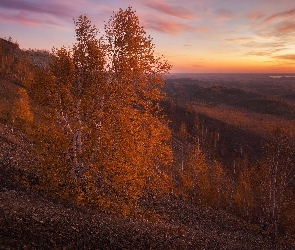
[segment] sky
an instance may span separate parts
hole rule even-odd
[[[0,37],[5,38],[11,37],[15,41],[24,49],[42,49],[51,50],[52,47],[71,46],[75,41],[74,26],[73,19],[77,19],[79,15],[86,14],[93,24],[103,33],[104,22],[109,20],[113,12],[132,6],[139,18],[140,22],[144,29],[153,39],[157,54],[164,55],[173,67],[170,73],[295,73],[295,0],[41,0],[0,0]]]

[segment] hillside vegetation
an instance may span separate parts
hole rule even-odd
[[[295,249],[294,234],[295,230],[294,142],[292,131],[294,116],[294,104],[283,90],[280,96],[262,94],[258,88],[223,83],[217,86],[206,81],[183,78],[163,79],[172,67],[165,59],[154,55],[154,45],[141,26],[135,13],[131,7],[126,10],[118,10],[105,26],[105,34],[98,38],[98,31],[86,16],[81,16],[75,21],[76,43],[70,48],[55,49],[51,52],[34,50],[22,50],[11,40],[0,40],[0,214],[0,247],[6,249],[216,249]]]

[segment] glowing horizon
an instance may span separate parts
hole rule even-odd
[[[163,54],[173,66],[172,73],[295,73],[295,48],[294,44],[295,26],[295,3],[290,0],[250,0],[246,1],[228,0],[221,1],[217,0],[201,0],[197,1],[189,0],[178,1],[174,0],[145,0],[141,1],[131,0],[115,0],[111,1],[101,0],[49,0],[40,1],[34,0],[1,0],[0,5],[0,23],[1,37],[11,37],[19,43],[21,48],[51,49],[51,48],[71,45],[74,41],[74,29],[73,18],[77,18],[81,14],[86,14],[92,22],[103,32],[103,21],[108,21],[114,10],[115,12],[120,8],[125,9],[130,5],[135,9],[140,20],[140,24],[144,27],[148,35],[152,37],[156,47],[156,53]]]

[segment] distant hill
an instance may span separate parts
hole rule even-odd
[[[0,39],[0,43],[2,47],[2,52],[5,54],[9,54],[13,53],[17,51],[18,51],[19,53],[20,49],[18,44],[8,40],[1,38]]]
[[[202,86],[197,80],[187,79],[179,79],[173,80],[169,79],[166,84],[165,89],[169,95],[177,99],[182,103],[191,102],[199,102],[214,105],[223,104],[239,108],[258,113],[272,115],[289,119],[295,119],[295,107],[289,104],[284,100],[274,96],[264,95],[257,93],[236,88],[218,85],[207,87]]]
[[[2,53],[7,56],[7,55],[11,56],[15,58],[28,58],[31,64],[34,66],[45,68],[48,68],[50,63],[50,59],[51,55],[49,51],[45,50],[40,50],[34,49],[24,50],[20,49],[19,44],[2,38],[0,38],[0,45],[2,49]]]

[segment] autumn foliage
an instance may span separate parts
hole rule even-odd
[[[162,90],[164,85],[163,75],[169,72],[171,65],[162,57],[157,57],[152,40],[141,26],[135,12],[131,7],[125,10],[119,9],[105,25],[103,35],[99,37],[99,31],[86,16],[81,16],[74,20],[76,41],[71,47],[54,48],[48,58],[51,64],[46,67],[37,66],[32,68],[28,58],[16,53],[4,53],[4,49],[0,46],[0,77],[12,80],[18,90],[17,97],[8,104],[7,120],[11,126],[26,134],[32,148],[34,164],[26,166],[33,174],[36,180],[33,185],[29,180],[23,181],[26,185],[59,199],[82,205],[90,205],[109,211],[126,215],[140,212],[141,197],[154,199],[168,194],[196,205],[204,205],[234,213],[249,221],[259,224],[264,229],[275,233],[282,231],[295,232],[294,191],[294,137],[288,128],[293,128],[292,120],[286,122],[286,126],[281,126],[284,120],[269,122],[270,116],[265,120],[256,118],[242,110],[231,110],[224,107],[186,101],[183,93],[193,90],[199,96],[196,86],[180,86],[167,98]],[[203,90],[203,94],[223,91],[227,88],[212,88]],[[271,130],[275,124],[279,124],[278,128]],[[16,50],[17,45],[10,44]]]
[[[168,72],[171,67],[163,58],[159,58],[154,55],[154,45],[141,26],[133,9],[119,10],[105,26],[105,35],[97,39],[98,31],[86,16],[81,16],[75,21],[76,41],[72,48],[53,49],[51,71],[40,69],[36,71],[32,86],[34,98],[41,104],[50,107],[52,125],[45,128],[43,124],[39,124],[39,144],[38,148],[43,162],[40,173],[53,187],[54,193],[60,196],[67,196],[70,191],[72,200],[82,204],[93,204],[105,209],[130,213],[130,209],[135,207],[138,199],[145,193],[151,192],[155,194],[165,192],[169,189],[169,179],[165,173],[166,169],[172,161],[172,155],[170,147],[170,132],[164,120],[159,114],[158,103],[164,96],[160,89],[164,83],[162,75]],[[45,142],[41,138],[51,141],[51,145],[46,146],[44,151]]]
[[[15,101],[10,112],[10,118],[12,122],[15,126],[22,127],[20,126],[24,127],[33,122],[33,115],[30,109],[29,100],[29,98],[27,92],[24,88],[20,88],[18,92],[18,97]]]

